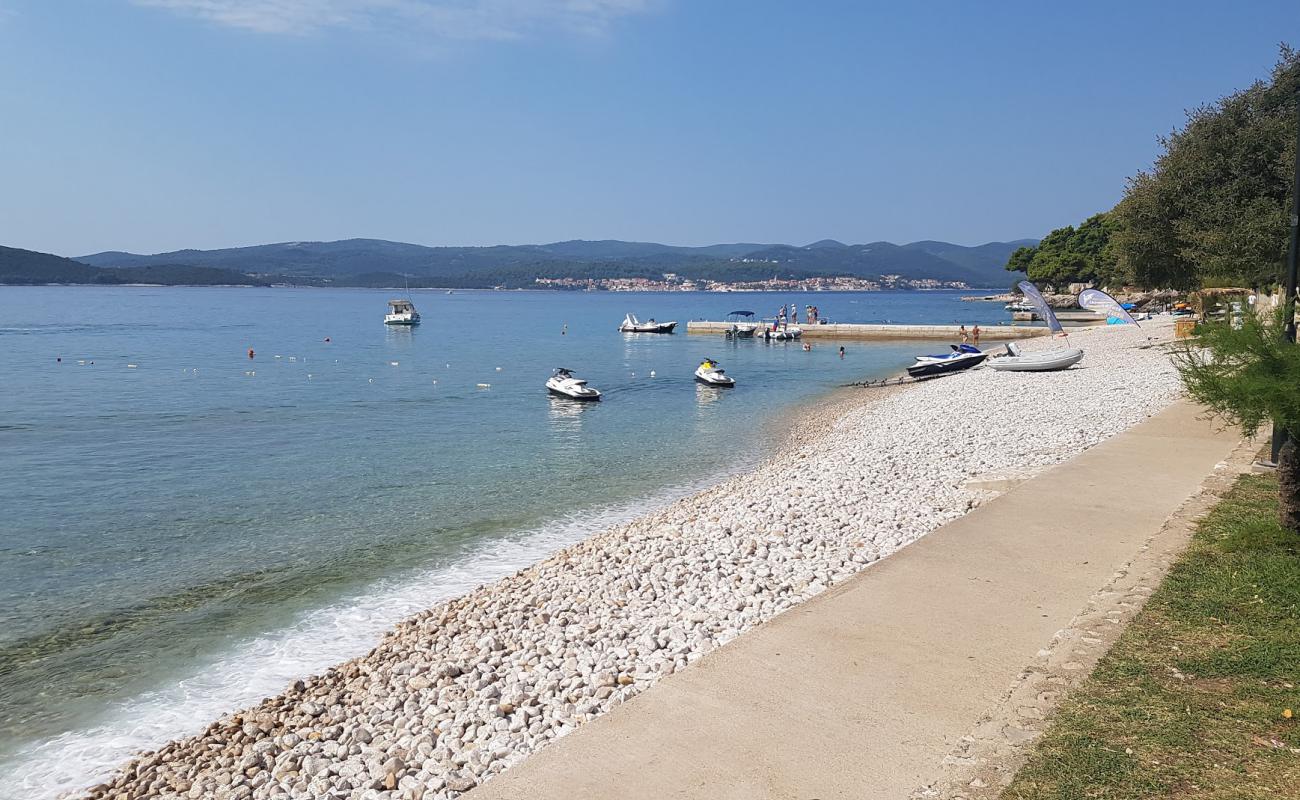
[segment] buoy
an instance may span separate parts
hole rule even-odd
[[[369,384],[370,383],[373,384],[373,378],[368,379]]]
[[[502,367],[498,366],[494,369],[499,372],[502,371]]]
[[[450,364],[448,363],[444,365],[446,368],[450,368]]]
[[[134,364],[126,364],[127,368],[133,369],[137,368],[138,365]]]
[[[396,361],[391,361],[389,366],[398,366],[400,362]]]
[[[432,383],[436,385],[438,383],[437,379],[433,379]]]
[[[61,357],[56,357],[56,363],[61,363]]]
[[[87,361],[83,360],[78,360],[77,363],[79,365],[85,365]]]
[[[313,375],[310,373],[308,373],[307,376],[309,380],[313,378]]]
[[[329,337],[325,337],[324,341],[325,343],[329,343],[331,342],[331,338]]]
[[[650,377],[653,378],[656,376],[656,372],[652,369],[649,374]]]
[[[272,357],[275,359],[281,359],[282,357],[281,355],[277,354]]]

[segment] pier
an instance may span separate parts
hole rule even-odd
[[[839,323],[839,324],[798,325],[804,338],[850,339],[867,340],[918,339],[931,339],[954,340],[960,338],[960,325],[920,325]],[[991,325],[981,327],[981,341],[1022,339],[1046,335],[1050,331],[1045,327],[1034,327],[1023,325]],[[692,334],[722,335],[734,325],[729,322],[700,320],[687,322],[687,333]],[[967,333],[971,332],[973,326],[967,326]]]

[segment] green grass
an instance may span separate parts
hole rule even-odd
[[[1277,483],[1273,477],[1246,475],[1201,522],[1188,549],[1147,604],[1088,679],[1065,702],[1045,735],[1003,796],[1003,800],[1128,800],[1138,798],[1194,798],[1226,800],[1300,797],[1300,539],[1277,525]]]

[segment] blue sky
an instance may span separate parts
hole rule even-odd
[[[618,238],[683,244],[941,239],[967,244],[1040,235],[1109,207],[1121,197],[1125,178],[1152,162],[1160,135],[1181,122],[1184,110],[1266,76],[1284,36],[1300,45],[1294,3],[1034,3],[687,0],[0,0],[0,243],[74,256],[111,248],[145,252],[302,240],[372,237],[439,245],[545,242],[574,238]]]

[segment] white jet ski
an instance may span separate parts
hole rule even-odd
[[[722,388],[732,388],[735,384],[734,379],[726,375],[724,371],[714,359],[709,358],[704,360],[695,372],[695,379],[701,383],[711,386]]]
[[[1000,371],[1023,371],[1036,372],[1057,371],[1067,369],[1080,361],[1085,354],[1080,348],[1049,350],[1023,354],[1015,343],[1007,343],[1005,355],[996,356],[988,360],[987,366]]]
[[[601,392],[587,385],[587,380],[575,378],[570,370],[563,368],[557,368],[554,373],[546,382],[546,387],[551,394],[576,400],[589,401],[600,400]]]

